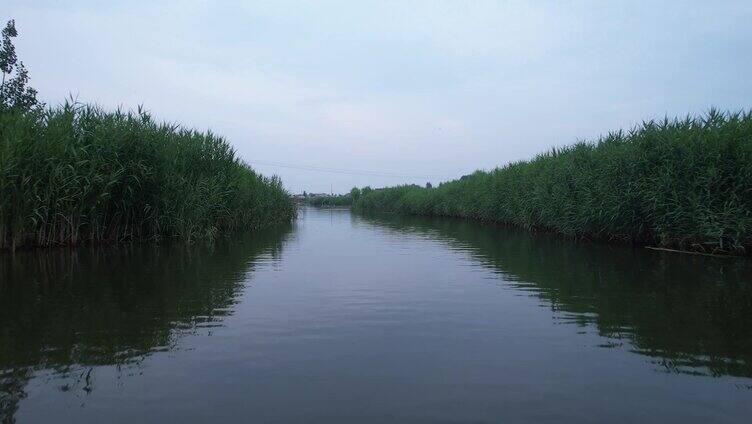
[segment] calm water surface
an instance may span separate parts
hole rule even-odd
[[[694,257],[570,241],[458,220],[353,215],[347,210],[302,209],[294,226],[218,242],[213,246],[147,246],[0,255],[0,422],[149,422],[372,423],[656,422],[749,422],[752,412],[752,269],[746,260]]]

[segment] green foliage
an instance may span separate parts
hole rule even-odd
[[[688,118],[681,120],[650,121],[631,131],[612,133],[594,143],[581,143],[542,154],[530,161],[516,162],[489,172],[479,171],[431,189],[413,185],[378,189],[366,194],[365,188],[355,206],[361,210],[376,210],[413,214],[451,216],[506,223],[538,230],[551,231],[578,238],[603,239],[711,252],[744,253],[752,249],[752,112],[723,114],[712,109],[704,118]]]
[[[305,203],[312,206],[321,207],[341,207],[348,206],[352,205],[353,201],[352,194],[345,194],[343,195],[337,195],[315,196],[309,196],[305,199]]]
[[[0,83],[0,111],[8,109],[28,111],[35,108],[39,109],[41,107],[36,98],[36,90],[27,86],[29,78],[28,73],[23,64],[23,62],[19,62],[11,39],[18,35],[14,20],[10,20],[1,32],[0,49],[0,71],[2,74],[2,80]]]
[[[295,214],[294,204],[277,177],[265,178],[236,158],[228,143],[213,134],[184,129],[175,125],[156,123],[147,112],[106,112],[96,107],[67,105],[37,113],[8,109],[0,110],[0,248],[15,248],[23,246],[45,246],[129,240],[155,240],[166,237],[188,239],[213,237],[223,231],[238,229],[254,229],[291,219]]]
[[[307,196],[305,199],[305,203],[312,206],[321,207],[338,207],[351,206],[361,195],[361,190],[354,186],[349,193],[340,195]]]
[[[357,187],[353,187],[350,192],[350,196],[352,200],[352,202],[356,202],[360,196],[361,194],[361,192]]]

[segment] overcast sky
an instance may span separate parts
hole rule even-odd
[[[71,93],[80,101],[97,103],[108,108],[143,105],[158,118],[224,135],[242,158],[264,174],[278,174],[292,192],[346,191],[353,186],[437,182],[535,155],[542,151],[634,125],[645,119],[705,113],[711,106],[734,110],[752,108],[752,2],[593,1],[589,2],[373,1],[303,2],[263,1],[68,1],[2,0],[0,19],[15,18],[18,29],[17,50],[44,102],[58,104]]]

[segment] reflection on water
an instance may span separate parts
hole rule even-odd
[[[539,297],[556,313],[557,322],[596,327],[600,335],[609,338],[601,347],[623,347],[625,342],[633,352],[653,358],[652,362],[667,372],[717,376],[726,375],[752,377],[752,267],[746,259],[718,258],[658,252],[604,244],[576,243],[549,235],[530,236],[527,232],[513,228],[479,224],[463,220],[385,215],[372,215],[364,218],[367,222],[402,233],[413,232],[446,242],[454,248],[469,251],[476,259],[502,275],[517,288]]]
[[[287,226],[231,239],[221,239],[212,244],[148,246],[149,245],[26,252],[0,255],[0,418],[11,419],[24,394],[24,385],[35,372],[49,370],[59,390],[90,392],[94,389],[93,366],[114,364],[120,374],[133,375],[145,357],[155,352],[177,350],[181,336],[201,332],[210,333],[213,327],[222,326],[222,319],[231,312],[248,273],[252,273],[258,257],[278,261],[285,237],[292,228]]]
[[[752,412],[752,270],[748,261],[687,256],[598,244],[579,244],[564,239],[460,220],[389,216],[359,216],[344,210],[302,209],[294,226],[205,245],[173,245],[28,252],[0,256],[0,422],[130,423],[135,422],[435,423],[546,422],[744,422]]]

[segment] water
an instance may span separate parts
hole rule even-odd
[[[532,236],[522,231],[456,220],[354,215],[345,210],[303,209],[294,226],[192,247],[176,245],[24,253],[0,256],[0,418],[20,422],[176,422],[409,423],[574,422],[748,422],[752,409],[752,271],[747,260],[696,257],[597,244],[579,244],[549,236]]]

